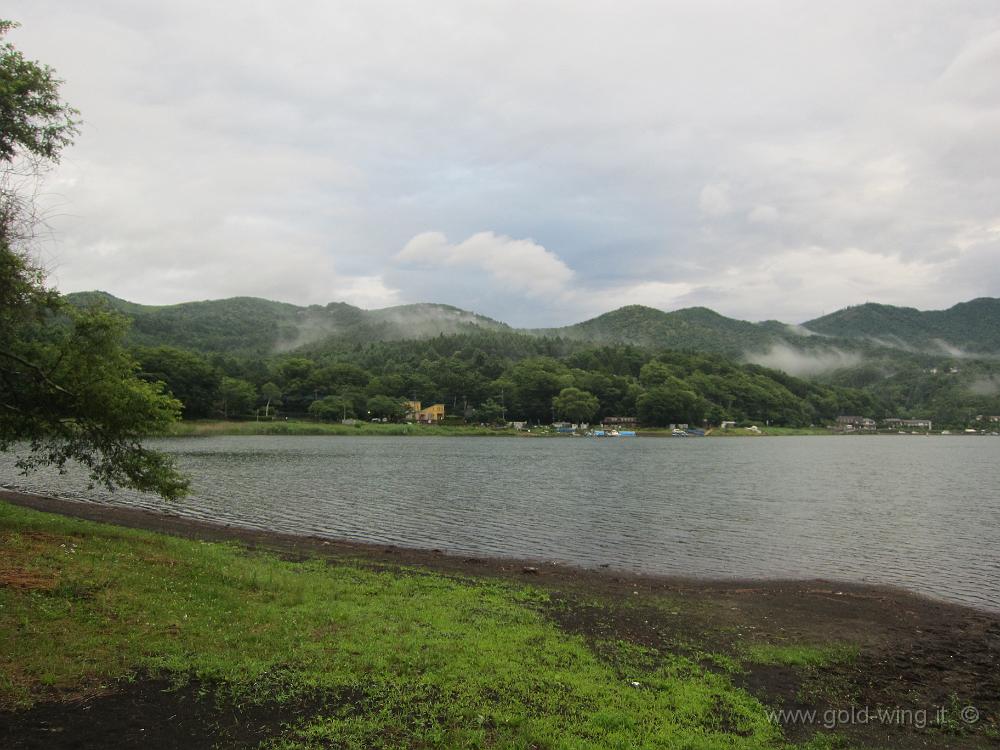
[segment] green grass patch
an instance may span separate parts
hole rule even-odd
[[[817,667],[850,662],[858,657],[860,650],[856,645],[840,643],[836,644],[814,645],[793,644],[789,645],[760,643],[743,646],[741,650],[746,660],[758,664],[797,667]]]
[[[769,722],[763,706],[724,675],[704,668],[694,660],[618,641],[591,649],[582,637],[565,633],[542,614],[548,594],[532,587],[485,580],[458,580],[423,571],[379,571],[348,563],[316,560],[294,563],[263,554],[246,555],[238,546],[198,542],[49,515],[0,502],[0,707],[25,708],[53,689],[63,695],[84,694],[142,674],[166,675],[180,684],[195,677],[227,699],[244,704],[295,702],[323,707],[298,718],[270,745],[277,748],[623,748],[786,748],[780,728]]]
[[[352,425],[337,423],[286,420],[250,421],[196,420],[177,422],[170,427],[168,436],[186,437],[232,435],[282,435],[385,436],[515,436],[517,431],[470,425],[433,425],[397,423],[368,423],[362,422]]]
[[[732,428],[724,430],[717,428],[712,429],[708,436],[712,437],[748,437],[771,436],[804,436],[827,435],[832,434],[830,430],[824,427],[783,427],[758,425],[759,432],[745,428]]]

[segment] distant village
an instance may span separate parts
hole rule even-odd
[[[933,420],[920,418],[888,418],[878,421],[870,417],[854,415],[837,416],[835,423],[828,428],[832,433],[847,434],[851,433],[866,434],[886,433],[907,434],[929,434],[933,432]],[[566,434],[587,434],[595,436],[635,436],[640,425],[638,418],[631,416],[607,416],[598,424],[555,421],[548,425],[532,425],[526,421],[507,421],[504,426],[519,431],[529,431],[539,428]],[[405,422],[433,425],[443,423],[446,415],[445,403],[437,403],[424,407],[420,401],[407,401]],[[942,430],[940,434],[984,434],[997,435],[1000,428],[1000,415],[978,415],[974,418],[978,426],[956,431]],[[678,422],[656,432],[668,431],[672,436],[703,436],[714,430],[710,428],[694,427]],[[734,421],[723,421],[716,429],[722,432],[740,430],[750,433],[763,433],[758,425],[739,425]],[[354,423],[358,420],[346,419],[344,423]]]
[[[922,419],[886,418],[879,423],[873,418],[861,416],[845,415],[837,417],[833,430],[840,433],[874,433],[882,431],[903,434],[926,434],[933,432],[933,424],[931,419]],[[978,427],[969,427],[956,432],[963,434],[986,434],[997,435],[1000,427],[1000,415],[976,415],[975,420]],[[942,430],[941,434],[953,434],[951,430]]]

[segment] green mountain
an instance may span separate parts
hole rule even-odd
[[[775,320],[755,323],[729,318],[701,306],[668,312],[637,305],[627,306],[570,326],[541,329],[514,329],[503,323],[447,304],[413,304],[368,311],[345,303],[302,306],[247,297],[159,306],[138,305],[99,291],[66,295],[75,305],[104,304],[132,319],[131,343],[144,346],[167,345],[209,353],[269,355],[306,348],[313,350],[348,344],[424,339],[445,335],[494,332],[598,344],[627,344],[650,349],[698,352],[743,358],[795,372],[806,373],[873,358],[899,358],[904,353],[935,356],[992,355],[1000,353],[1000,299],[981,298],[938,312],[874,304],[850,307],[796,327]],[[801,355],[817,362],[792,361]]]
[[[132,303],[103,292],[84,292],[66,295],[70,302],[81,306],[100,304],[122,313],[131,320],[130,343],[142,346],[168,345],[202,352],[264,355],[289,351],[333,339],[350,342],[390,341],[420,338],[478,330],[511,330],[505,324],[448,305],[430,304],[405,305],[369,311],[343,303],[304,307],[257,298],[243,297],[160,306],[149,306]]]
[[[849,307],[803,324],[805,328],[820,334],[856,340],[861,339],[882,346],[938,354],[967,355],[1000,354],[1000,298],[980,298],[938,311],[922,311],[912,308],[871,303]]]
[[[336,397],[331,408],[337,413],[366,414],[370,397],[402,397],[447,404],[451,413],[463,413],[466,406],[537,419],[551,416],[552,400],[568,384],[595,395],[604,414],[635,414],[650,409],[657,382],[669,382],[674,392],[689,392],[700,418],[758,420],[797,425],[827,422],[842,413],[931,418],[942,425],[982,428],[1000,409],[1000,300],[980,299],[932,313],[877,304],[848,308],[798,327],[772,320],[755,323],[731,319],[701,307],[668,312],[633,305],[563,328],[517,330],[497,321],[448,305],[423,304],[366,310],[342,303],[306,307],[248,297],[160,306],[138,305],[98,291],[67,296],[76,305],[101,304],[132,319],[130,336],[147,376],[164,382],[184,402],[188,417],[218,414],[224,377],[246,381],[249,388],[278,387],[284,411],[304,414],[319,398]]]
[[[704,307],[697,307],[668,312],[639,305],[630,305],[577,324],[561,328],[537,329],[532,333],[598,343],[624,343],[648,348],[706,352],[739,357],[749,351],[763,351],[778,343],[785,343],[795,336],[788,330],[778,330],[774,326],[759,324],[728,318]]]

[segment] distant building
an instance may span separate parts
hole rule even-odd
[[[906,428],[931,431],[932,427],[932,421],[928,419],[912,419],[890,418],[883,421],[883,423],[887,428],[896,429]]]
[[[440,423],[444,418],[445,414],[445,406],[441,403],[431,405],[423,409],[420,401],[409,401],[405,403],[408,409],[406,419],[414,422],[432,424]]]
[[[602,419],[602,424],[606,426],[623,427],[634,427],[638,424],[638,420],[636,417],[628,416],[609,416]]]
[[[872,432],[876,430],[876,420],[866,417],[849,415],[837,416],[836,423],[837,429],[844,432],[861,431]]]
[[[727,420],[721,422],[720,428],[724,430],[730,429],[736,427],[736,421]]]

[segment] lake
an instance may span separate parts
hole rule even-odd
[[[147,508],[254,528],[475,554],[533,558],[661,574],[703,577],[821,578],[896,585],[944,599],[1000,611],[1000,439],[991,437],[835,436],[713,439],[652,438],[564,439],[353,437],[220,437],[159,440],[150,444],[176,455],[179,465],[193,477],[193,496],[172,505],[139,493],[89,490],[81,472],[17,475],[10,455],[0,455],[0,484],[36,492]]]

